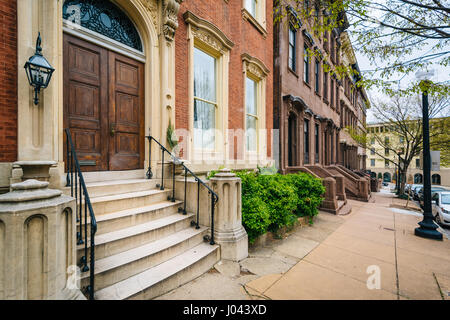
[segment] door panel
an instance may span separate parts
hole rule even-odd
[[[64,128],[70,128],[75,148],[83,171],[128,170],[143,168],[145,143],[144,130],[144,65],[134,60],[72,36],[64,34]]]
[[[64,128],[70,128],[75,148],[81,164],[91,164],[82,167],[82,171],[96,171],[107,170],[107,146],[103,142],[107,134],[107,117],[101,116],[107,113],[107,71],[101,66],[108,63],[106,50],[100,47],[70,36],[64,33]]]
[[[109,51],[109,94],[110,104],[109,108],[110,136],[109,152],[110,158],[109,166],[110,170],[127,170],[143,168],[144,154],[144,77],[144,71],[143,64],[115,53]],[[114,129],[114,133],[110,132]]]

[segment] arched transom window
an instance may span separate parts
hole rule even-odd
[[[85,28],[100,34],[139,51],[143,50],[141,39],[133,23],[123,11],[114,4],[108,0],[66,0],[63,5],[63,19],[79,25]]]

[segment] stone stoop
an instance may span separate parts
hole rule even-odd
[[[194,213],[181,214],[178,209],[183,207],[183,202],[167,200],[172,194],[172,189],[161,190],[155,186],[159,181],[143,179],[132,179],[115,181],[87,182],[87,186],[97,221],[97,231],[95,239],[95,298],[100,300],[107,299],[150,299],[163,294],[194,279],[210,269],[220,260],[219,245],[211,245],[203,239],[208,233],[208,228],[195,229],[190,223],[196,219]],[[86,287],[89,283],[89,271],[81,274],[81,288]],[[77,260],[85,255],[85,248],[83,244],[77,246]],[[65,187],[64,192],[70,195],[71,190]],[[89,258],[90,251],[88,247],[87,253]]]

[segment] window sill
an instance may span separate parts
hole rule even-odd
[[[329,101],[325,98],[323,98],[323,102],[328,105],[329,105]]]
[[[298,78],[299,78],[299,75],[293,70],[288,66],[288,71],[290,72]]]
[[[322,97],[319,92],[315,90],[314,92],[316,96],[318,96],[320,99]]]
[[[247,9],[243,8],[242,9],[242,15],[243,19],[249,21],[263,36],[265,39],[267,36],[267,32],[265,28],[255,19]]]
[[[303,80],[303,84],[306,85],[310,90],[311,88],[311,87],[309,83]]]

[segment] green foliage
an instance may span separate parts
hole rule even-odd
[[[167,142],[170,149],[171,150],[172,150],[178,145],[178,141],[176,136],[175,133],[174,127],[171,123],[171,120],[169,120],[169,123],[166,134],[167,136]]]
[[[320,180],[306,173],[302,173],[286,175],[276,174],[270,175],[252,171],[235,171],[235,174],[242,180],[242,213],[243,225],[248,234],[250,243],[253,243],[258,236],[270,231],[275,232],[279,229],[286,226],[291,226],[296,222],[298,217],[307,216],[311,218],[310,223],[312,222],[312,217],[318,214],[318,208],[323,200],[322,196],[325,190]]]
[[[351,45],[343,40],[341,49],[345,52],[350,52],[354,50],[365,56],[369,61],[371,67],[361,70],[362,79],[357,82],[357,86],[362,86],[369,89],[374,87],[391,96],[407,74],[413,78],[415,71],[437,66],[443,70],[450,65],[450,52],[448,48],[450,36],[448,29],[450,15],[449,6],[439,1],[412,1],[396,0],[382,1],[360,0],[342,0],[338,1],[330,0],[313,1],[295,0],[274,0],[274,24],[290,24],[297,28],[301,25],[295,21],[301,21],[308,24],[308,29],[318,38],[323,38],[325,32],[331,33],[333,29],[345,29],[351,40]],[[423,89],[419,81],[406,81],[403,94],[419,93]],[[444,77],[444,81],[434,86],[431,90],[448,95],[450,91],[449,80]],[[340,78],[346,74],[352,76],[351,66],[346,66],[346,70],[335,69]],[[324,53],[325,59],[329,61],[329,53]]]

